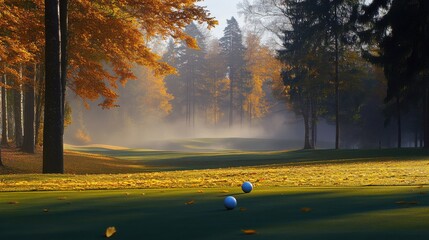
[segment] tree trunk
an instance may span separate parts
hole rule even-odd
[[[310,131],[309,116],[307,114],[303,114],[304,121],[305,133],[304,145],[304,149],[312,149],[310,141]]]
[[[195,82],[195,78],[193,78],[192,81],[192,128],[195,129],[195,120],[196,104],[196,99]]]
[[[43,67],[40,65],[36,68],[38,69],[37,74],[36,83],[37,81],[37,86],[36,93],[37,91],[36,103],[36,107],[35,128],[35,145],[37,146],[41,145],[40,139],[39,135],[41,130],[40,129],[42,115],[44,104],[44,100],[43,102],[44,96],[44,87],[43,89],[44,83],[44,75],[42,72]]]
[[[310,100],[306,101],[303,111],[304,125],[305,129],[304,144],[304,149],[312,149],[312,146],[310,140],[310,112],[311,114],[309,103],[310,105]]]
[[[2,147],[0,143],[0,167],[3,166],[2,159]],[[3,77],[4,76],[0,75],[0,78],[2,78],[2,83],[3,81]]]
[[[62,133],[64,128],[63,103],[61,75],[61,49],[59,0],[45,0],[45,39],[46,43],[45,52],[45,72],[46,76],[45,85],[45,105],[43,157],[43,173],[64,173],[63,152],[63,135]]]
[[[62,113],[63,117],[65,117],[65,99],[67,78],[68,56],[68,50],[67,52],[68,44],[68,0],[60,0],[60,22],[61,40],[60,45],[61,43],[61,75],[62,97]],[[64,134],[64,130],[63,128],[62,135]],[[34,90],[33,88],[33,92],[34,94]],[[63,120],[64,123],[64,118]]]
[[[429,87],[427,82],[425,87],[424,102],[424,137],[423,142],[424,148],[429,149]]]
[[[6,93],[7,93],[5,85],[7,84],[6,74],[4,74],[2,80],[4,87],[2,87],[1,92],[1,101],[2,121],[2,134],[1,145],[6,146],[8,145],[8,136],[7,112],[6,102],[7,100]]]
[[[398,139],[397,146],[399,148],[401,148],[401,143],[402,137],[401,132],[402,134],[401,127],[401,112],[400,101],[399,97],[396,97],[397,116],[397,141]]]
[[[14,102],[14,89],[10,89],[10,90],[6,92],[6,98],[7,96],[6,103],[7,120],[8,134],[8,138],[10,142],[12,140],[15,141],[15,125]],[[15,86],[15,84],[13,80],[11,79],[9,79],[9,85],[11,86]]]
[[[334,29],[335,37],[335,106],[335,114],[336,130],[335,145],[335,149],[339,149],[340,134],[339,117],[339,65],[339,58],[338,29],[338,25],[337,6],[335,2],[334,18],[335,16],[335,25]]]
[[[233,78],[232,69],[230,66],[229,70],[230,88],[230,93],[229,110],[229,127],[231,128],[233,124]]]
[[[418,148],[418,142],[419,136],[418,125],[415,126],[414,138],[415,136],[414,143],[414,147],[417,148]]]
[[[312,148],[316,148],[317,138],[317,118],[316,109],[314,101],[314,99],[311,103],[311,139]]]
[[[36,75],[36,66],[34,65],[28,68],[29,72],[33,72],[33,82],[25,84],[24,89],[24,139],[22,149],[22,151],[29,153],[35,153],[35,140],[34,117],[34,86]]]
[[[238,92],[239,91],[238,95],[239,93],[240,105],[240,128],[242,128],[243,124],[244,113],[243,104],[243,87],[242,80],[240,80],[239,88]]]
[[[22,114],[21,116],[22,110],[22,99],[21,84],[20,86],[19,84],[18,89],[15,89],[13,94],[14,98],[14,107],[15,137],[15,143],[18,148],[22,146],[22,140],[23,142],[22,133]],[[20,82],[22,82],[22,64],[19,68],[20,76]]]
[[[19,86],[19,88],[14,90],[14,108],[15,136],[15,141],[16,147],[21,147],[22,145],[23,138],[22,137],[22,114],[21,116],[22,108],[22,99],[21,86]]]

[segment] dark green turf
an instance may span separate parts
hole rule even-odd
[[[89,147],[68,147],[70,150],[104,155],[114,157],[135,164],[141,164],[145,166],[147,171],[193,170],[194,169],[209,169],[224,168],[244,166],[254,166],[274,164],[316,163],[326,163],[350,161],[361,161],[365,162],[374,161],[397,160],[426,160],[429,156],[429,151],[425,149],[418,149],[412,148],[406,149],[388,149],[348,150],[306,150],[284,151],[232,151],[198,152],[164,151],[157,151],[142,149],[115,150]]]
[[[142,190],[66,192],[44,192],[0,193],[0,239],[103,239],[103,233],[108,226],[115,226],[119,232],[111,239],[300,239],[390,239],[429,239],[429,201],[428,188],[404,187],[362,187],[360,188],[281,188],[257,189],[249,194],[241,194],[237,188],[228,189],[231,193],[223,193],[221,189],[204,189],[204,193],[198,193],[198,189]],[[246,211],[233,210],[227,211],[223,209],[222,201],[226,194],[235,195],[240,207],[245,207]],[[256,229],[257,235],[245,236],[240,229]],[[398,201],[411,202],[415,200],[418,204],[397,204]],[[313,210],[305,213],[299,210],[305,207]],[[191,206],[184,203],[191,200],[196,201]],[[42,212],[46,207],[50,212]],[[15,201],[19,204],[8,204]]]

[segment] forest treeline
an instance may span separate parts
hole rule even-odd
[[[95,100],[101,108],[125,107],[117,104],[118,97],[131,97],[140,104],[128,108],[143,114],[154,114],[170,120],[183,119],[185,127],[191,129],[200,124],[223,127],[250,126],[271,113],[273,99],[303,119],[304,139],[303,147],[309,149],[317,147],[318,125],[323,120],[335,126],[335,148],[399,147],[406,146],[429,147],[429,97],[428,74],[429,2],[422,0],[376,0],[370,1],[346,0],[245,0],[239,5],[250,30],[243,32],[235,18],[229,19],[222,38],[216,39],[209,37],[203,26],[210,28],[216,25],[216,20],[211,17],[206,9],[196,4],[196,0],[153,1],[107,0],[85,1],[0,0],[0,73],[2,81],[2,146],[12,143],[27,152],[34,152],[34,146],[44,144],[44,172],[62,172],[62,142],[65,125],[70,124],[72,108],[66,101],[66,94],[78,96],[88,105]],[[164,51],[155,50],[162,41],[167,42]],[[140,91],[126,87],[130,79],[130,86],[138,84]],[[264,44],[269,37],[278,44]]]

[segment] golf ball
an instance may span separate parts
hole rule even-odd
[[[248,193],[250,193],[253,189],[253,185],[249,182],[247,181],[243,183],[241,187],[243,191],[243,192]]]
[[[237,205],[237,201],[233,196],[229,196],[224,199],[224,205],[227,210],[231,210],[234,209]]]

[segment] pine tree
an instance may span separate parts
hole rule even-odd
[[[238,105],[241,120],[240,122],[242,123],[243,115],[244,87],[246,79],[245,64],[244,58],[245,52],[245,48],[243,44],[243,39],[242,35],[241,30],[238,23],[234,17],[227,21],[227,25],[224,30],[224,36],[220,40],[220,44],[222,51],[222,53],[225,59],[228,70],[228,76],[230,80],[229,95],[229,126],[231,127],[234,122],[233,114],[234,110]],[[238,104],[236,102],[238,98]]]
[[[363,25],[363,29],[360,33],[361,39],[367,47],[365,53],[366,58],[371,62],[383,67],[388,83],[386,102],[395,101],[398,122],[398,147],[401,147],[401,109],[411,104],[416,105],[420,104],[424,109],[423,117],[425,125],[424,132],[424,147],[429,149],[429,74],[427,73],[429,69],[429,48],[428,44],[429,38],[429,2],[424,0],[409,1],[405,0],[374,0],[370,4],[363,6],[363,13],[358,20]],[[375,47],[373,42],[378,43]]]

